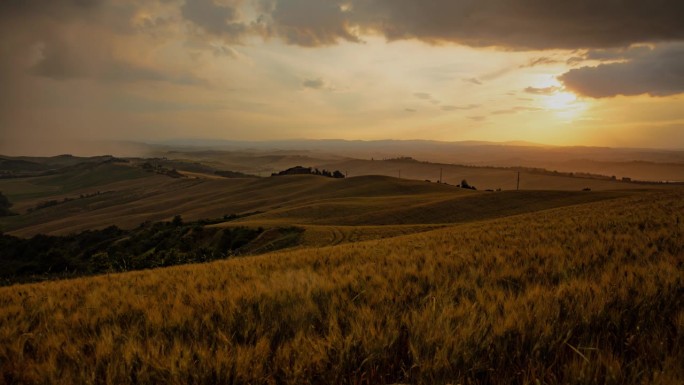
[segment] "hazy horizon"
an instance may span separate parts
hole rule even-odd
[[[416,153],[411,153],[411,145],[416,144],[427,146],[451,146],[472,148],[504,146],[514,148],[533,148],[550,150],[575,149],[600,150],[604,149],[631,152],[643,151],[657,153],[684,153],[684,148],[650,147],[619,147],[591,145],[557,145],[520,140],[504,141],[483,141],[479,140],[447,141],[428,139],[384,139],[370,140],[333,138],[317,139],[297,138],[274,140],[243,140],[186,138],[184,139],[172,139],[140,141],[112,140],[72,141],[57,143],[50,141],[40,145],[40,140],[24,146],[20,145],[9,146],[0,143],[0,156],[21,157],[48,157],[62,155],[69,155],[86,157],[104,155],[127,157],[147,157],[158,151],[177,151],[181,150],[196,151],[210,150],[215,151],[242,151],[247,150],[272,151],[298,151],[302,152],[320,150],[334,151],[338,149],[357,150],[389,144],[394,146],[409,145],[408,151],[394,154],[400,156],[420,156],[422,148],[416,148]],[[345,155],[343,150],[339,155]],[[388,151],[394,149],[389,146]]]

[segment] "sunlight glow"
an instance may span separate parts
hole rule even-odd
[[[573,103],[576,102],[577,98],[574,94],[567,92],[557,92],[545,98],[545,104],[549,109],[558,110],[563,110],[572,107]]]
[[[572,93],[563,91],[559,91],[545,97],[543,101],[544,104],[547,109],[554,112],[556,116],[562,119],[570,121],[577,119],[586,110],[587,106],[586,102],[578,99],[576,95]]]

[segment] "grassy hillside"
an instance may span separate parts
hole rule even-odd
[[[97,186],[106,193],[80,199],[79,193],[94,190],[86,188],[57,196],[77,199],[30,212],[26,212],[46,198],[22,201],[13,208],[23,215],[0,219],[0,229],[16,236],[30,236],[40,233],[56,235],[115,225],[124,228],[132,228],[145,221],[163,221],[179,214],[190,221],[258,211],[264,214],[244,219],[258,226],[274,224],[380,225],[451,223],[490,218],[617,197],[624,193],[567,191],[563,192],[477,192],[443,184],[381,176],[365,176],[342,179],[335,179],[306,175],[263,178],[227,179],[174,179],[155,174],[144,173],[145,178],[131,178]],[[13,180],[21,187],[25,180]],[[89,176],[95,180],[100,176]]]
[[[389,225],[461,223],[519,214],[552,208],[616,198],[630,194],[626,192],[593,192],[543,191],[514,191],[483,193],[475,193],[465,190],[461,190],[456,193],[446,194],[410,194],[393,196],[340,198],[319,200],[301,205],[294,205],[272,210],[237,221],[237,223],[280,223],[342,225]]]
[[[35,201],[49,197],[79,192],[84,190],[101,188],[110,184],[123,181],[128,181],[151,176],[151,174],[135,167],[113,163],[96,163],[88,162],[67,167],[52,175],[35,177],[0,180],[0,190],[13,202]]]
[[[463,225],[391,239],[293,251],[206,264],[66,281],[0,288],[0,383],[142,384],[161,383],[228,384],[373,384],[394,383],[437,384],[671,384],[684,382],[684,241],[684,191],[651,193]]]

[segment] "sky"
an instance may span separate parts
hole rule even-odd
[[[525,141],[548,144],[683,149],[684,137],[684,1],[675,0],[347,0],[3,0],[0,7],[0,153],[62,153],[104,141],[159,141],[184,139],[265,140],[298,139],[396,139]]]

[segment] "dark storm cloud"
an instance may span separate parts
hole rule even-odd
[[[407,0],[271,0],[264,11],[273,30],[289,43],[309,46],[334,44],[340,40],[358,41],[355,30],[376,32],[391,40],[414,39],[430,42],[452,42],[473,46],[498,46],[518,49],[593,48],[627,46],[634,43],[678,40],[684,38],[684,3],[680,0],[621,0],[607,1],[585,0],[435,0],[429,1]]]
[[[684,93],[684,43],[671,43],[657,46],[651,49],[646,49],[639,47],[621,54],[625,61],[602,64],[594,67],[587,66],[570,70],[558,78],[566,88],[580,95],[596,98],[610,97],[620,95],[633,95],[648,94],[652,96],[664,96]]]

